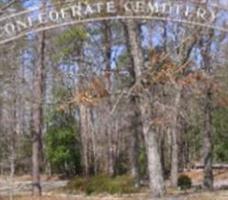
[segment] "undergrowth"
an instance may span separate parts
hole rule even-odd
[[[88,178],[75,177],[75,178],[70,181],[64,189],[68,191],[69,192],[82,192],[88,194],[86,195],[103,193],[116,194],[123,194],[134,193],[138,191],[138,190],[134,185],[134,178],[133,178],[129,176],[125,175],[123,176],[117,176],[112,178],[107,176],[95,176]]]

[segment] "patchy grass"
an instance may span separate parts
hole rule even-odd
[[[194,194],[188,195],[182,199],[185,200],[227,200],[228,198],[228,191],[217,191],[215,192],[203,192],[198,194]]]
[[[66,195],[64,196],[60,196],[58,195],[49,197],[45,196],[44,196],[40,198],[34,198],[30,196],[27,196],[15,197],[14,200],[151,200],[151,199],[148,194],[144,193],[146,194],[135,194],[119,196],[114,196],[108,195],[98,196],[92,195],[94,196],[85,196],[81,195],[71,196]],[[168,200],[172,199],[179,200],[227,200],[228,198],[228,191],[219,191],[215,192],[209,193],[206,192],[181,195],[182,196],[176,196],[173,198],[169,197],[160,199],[161,200]],[[0,200],[7,200],[10,198],[5,198]]]
[[[52,197],[43,196],[39,198],[38,197],[26,196],[17,196],[19,197],[14,197],[13,200],[68,200],[67,198],[63,197],[52,196]],[[10,200],[10,198],[3,198],[1,199],[0,197],[0,200]]]
[[[65,191],[72,192],[82,192],[88,194],[86,195],[95,194],[105,193],[114,194],[126,194],[138,192],[138,191],[134,186],[134,180],[132,177],[128,176],[124,175],[126,176],[119,176],[112,178],[111,178],[107,176],[96,176],[88,178],[83,178],[77,177],[70,181],[66,187],[64,189]]]

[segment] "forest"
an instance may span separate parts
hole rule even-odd
[[[99,199],[126,200],[168,199],[183,200],[224,200],[228,198],[228,58],[228,2],[224,0],[165,0],[117,0],[113,1],[103,0],[0,0],[0,200],[25,200],[30,199],[55,200],[95,200]]]

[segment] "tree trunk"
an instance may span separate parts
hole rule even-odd
[[[87,122],[88,116],[87,117],[88,113],[86,106],[82,105],[80,105],[80,125],[81,139],[82,151],[81,153],[83,160],[84,175],[87,176],[89,175],[89,169],[88,152],[88,141],[87,137],[88,133],[88,120]]]
[[[203,185],[205,189],[213,190],[213,166],[212,168],[213,163],[213,151],[212,132],[212,96],[211,89],[208,89],[206,97],[206,102],[204,114],[205,114],[204,128],[203,135],[203,144],[204,142],[203,148],[204,152],[203,150],[204,171],[204,176]]]
[[[10,136],[13,137],[9,140],[11,141],[10,148],[11,155],[10,158],[10,195],[10,199],[12,200],[14,195],[14,180],[16,160],[16,151],[17,139],[19,132],[19,128],[18,114],[17,116],[18,109],[17,105],[18,101],[17,90],[17,77],[18,79],[17,72],[16,73],[13,77],[13,109],[12,122],[14,125],[11,130],[13,134],[13,135]]]
[[[147,149],[147,155],[150,187],[153,197],[160,197],[164,195],[165,191],[164,180],[162,171],[161,160],[159,152],[159,148],[158,141],[156,137],[156,132],[152,129],[150,120],[151,116],[151,105],[150,97],[146,91],[144,94],[141,94],[140,99],[139,106],[141,117],[143,133]],[[141,77],[142,73],[142,69],[144,64],[143,57],[140,47],[139,48],[138,35],[139,33],[137,25],[130,19],[126,24],[125,30],[128,36],[127,41],[129,45],[130,49],[133,68],[137,82],[140,82]]]
[[[105,63],[105,72],[104,77],[105,75],[105,81],[106,87],[109,92],[111,92],[112,87],[111,82],[111,77],[112,51],[112,42],[111,44],[112,38],[112,31],[109,22],[104,21],[103,23],[104,27],[104,37],[103,41],[104,45],[105,56],[104,61],[105,59],[104,65]],[[115,172],[114,168],[115,164],[115,158],[114,146],[113,133],[111,129],[111,126],[113,126],[109,123],[107,123],[105,128],[107,139],[108,144],[107,147],[108,168],[107,171],[109,176],[113,176]],[[112,108],[112,99],[108,99],[106,103],[107,103],[106,108],[107,112],[110,112]]]
[[[135,179],[135,186],[138,187],[139,185],[140,178],[139,177],[139,149],[140,137],[142,137],[142,131],[141,114],[139,106],[140,100],[140,98],[136,95],[131,94],[130,99],[130,103],[132,107],[132,112],[133,112],[130,120],[131,126],[131,130],[132,134],[130,148],[130,158],[131,170],[131,174]],[[125,37],[127,41],[128,50],[128,54],[131,55],[131,48],[130,43],[128,37],[128,32],[126,24],[122,23],[125,29]],[[129,73],[130,73],[133,80],[131,84],[132,85],[136,84],[136,74],[133,67],[129,69]],[[132,55],[131,57],[131,62],[132,66],[134,65],[134,61]]]
[[[212,120],[213,104],[213,100],[212,95],[213,97],[212,84],[214,83],[209,83],[206,87],[205,103],[204,108],[204,120],[203,141],[203,153],[204,171],[204,175],[203,186],[205,189],[212,190],[213,188],[213,159],[213,144],[212,135],[213,129]],[[206,44],[205,48],[202,49],[203,62],[204,66],[205,69],[209,76],[210,74],[211,76],[212,68],[210,55],[211,47],[211,43],[213,35],[213,31],[212,31],[209,36],[210,38],[210,42]]]
[[[172,143],[171,167],[171,184],[173,187],[177,187],[178,173],[178,143],[177,138],[178,138],[177,134],[178,130],[178,108],[180,103],[181,95],[181,90],[179,87],[176,92],[176,95],[174,100],[173,111],[173,117],[171,127],[171,138]]]
[[[35,70],[34,91],[34,96],[35,98],[33,104],[33,123],[32,138],[33,142],[32,147],[32,170],[33,184],[32,191],[34,196],[41,196],[42,194],[40,179],[41,158],[42,152],[42,134],[43,114],[43,110],[42,105],[44,93],[44,75],[45,67],[44,63],[45,43],[45,32],[42,32],[39,36],[38,58],[38,62],[37,66]]]
[[[14,182],[15,168],[16,152],[15,144],[15,140],[16,139],[12,138],[11,151],[10,166],[10,200],[12,200],[14,195]],[[13,136],[16,137],[16,136],[17,135]]]
[[[133,133],[133,134],[131,137],[130,157],[131,167],[131,174],[135,179],[135,186],[138,187],[139,187],[139,151],[140,135],[142,131],[141,120],[140,121],[141,114],[140,116],[140,111],[137,105],[139,104],[139,100],[136,96],[132,96],[130,101],[131,101],[133,111],[133,115],[131,121],[132,125],[131,129]]]
[[[147,154],[148,166],[150,182],[150,188],[153,196],[156,197],[162,197],[164,194],[165,190],[164,181],[161,163],[160,157],[158,149],[158,145],[157,141],[156,134],[153,130],[151,130],[146,133],[147,137],[146,136],[147,143],[146,141],[147,147]]]

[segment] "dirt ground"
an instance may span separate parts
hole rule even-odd
[[[213,171],[214,177],[214,187],[215,189],[219,189],[223,188],[224,189],[228,189],[228,169],[217,169]],[[198,186],[196,185],[201,185],[201,184],[203,181],[203,170],[194,170],[183,173],[187,175],[192,179],[193,185]],[[228,198],[226,199],[228,200]]]
[[[62,187],[67,184],[67,180],[62,180],[57,177],[42,176],[42,179],[44,195],[41,199],[33,198],[30,196],[31,192],[31,176],[23,176],[21,177],[16,177],[14,181],[14,192],[15,196],[14,200],[76,200],[152,200],[146,190],[145,192],[139,194],[125,195],[113,195],[115,196],[107,195],[91,196],[79,195],[61,194],[57,191]],[[215,191],[211,193],[205,192],[199,192],[193,189],[187,193],[184,193],[177,190],[177,191],[168,190],[168,194],[166,198],[160,200],[228,200],[228,190],[224,190],[228,188],[228,170],[214,170],[215,182]],[[8,200],[10,184],[6,177],[0,177],[0,200]],[[195,186],[202,184],[203,175],[202,170],[195,170],[183,173],[189,176],[192,180]]]
[[[30,196],[27,196],[15,197],[14,200],[152,200],[152,198],[150,198],[148,194],[134,194],[134,195],[114,196],[105,195],[101,196],[90,196],[90,197],[82,195],[70,196],[65,195],[51,196],[45,196],[41,198],[34,198]],[[164,198],[160,199],[161,200],[228,200],[228,190],[226,191],[216,191],[212,193],[205,192],[199,193],[187,194],[183,194],[175,196],[168,196]],[[3,198],[0,200],[7,200],[10,198]]]
[[[214,179],[215,181],[228,180],[228,169],[217,169],[213,171],[214,175]],[[194,181],[197,182],[202,182],[203,178],[203,170],[193,170],[191,171],[183,173],[187,175]]]

